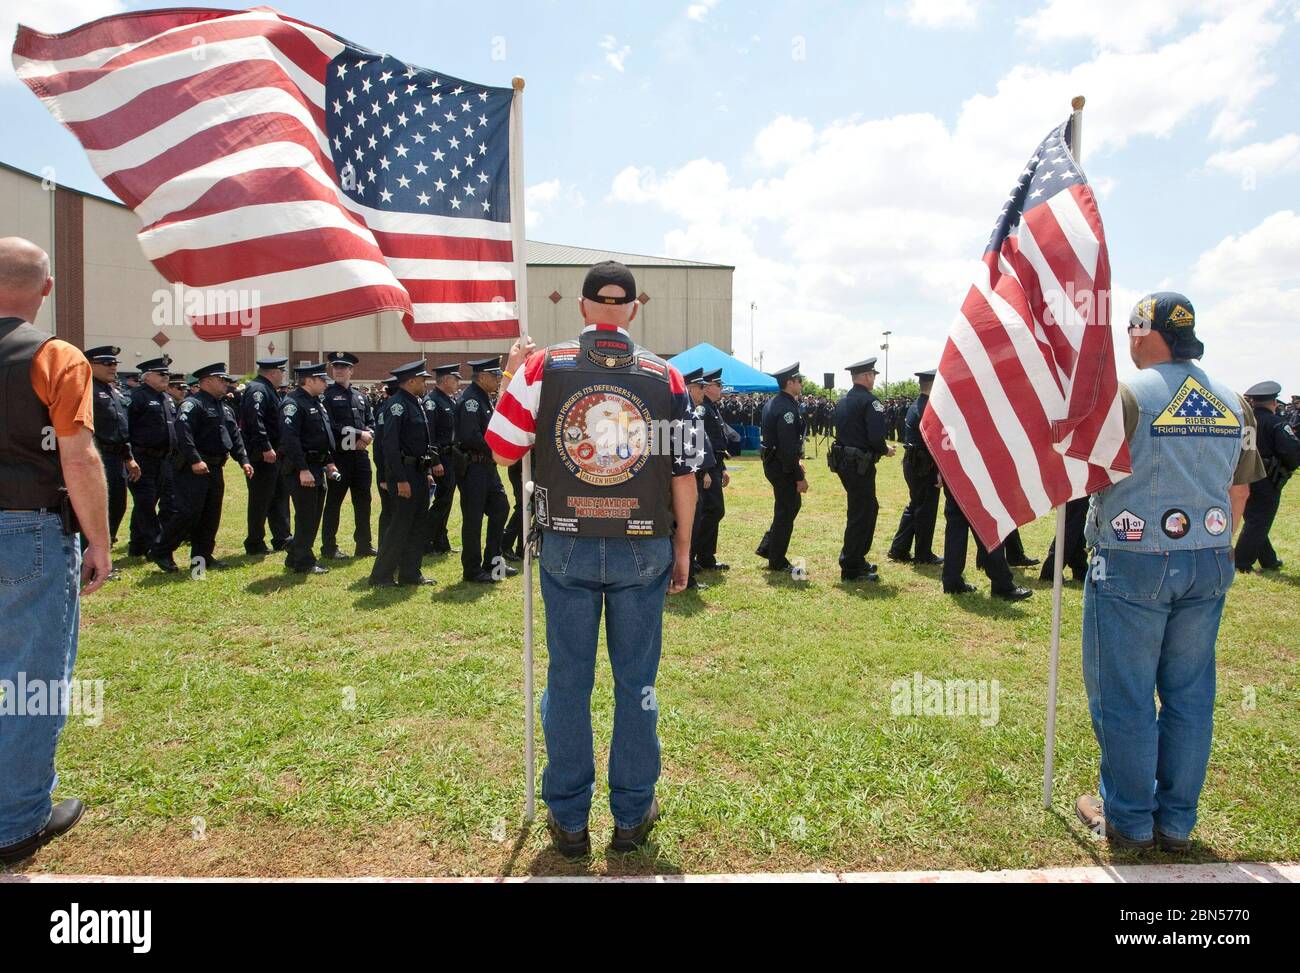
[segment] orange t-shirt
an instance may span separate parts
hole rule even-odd
[[[68,437],[74,435],[83,427],[94,432],[91,367],[83,352],[72,345],[58,339],[51,339],[41,346],[32,360],[31,371],[32,386],[37,396],[49,411],[56,437]]]

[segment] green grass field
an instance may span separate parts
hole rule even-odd
[[[440,587],[374,592],[364,586],[371,561],[339,561],[329,575],[307,579],[284,573],[282,555],[252,560],[241,555],[246,491],[231,467],[219,551],[233,566],[200,582],[164,574],[138,558],[119,562],[123,576],[84,602],[78,679],[106,679],[106,710],[101,726],[70,720],[60,754],[61,796],[80,795],[89,807],[83,823],[24,867],[31,871],[229,875],[694,873],[749,870],[1003,868],[1095,863],[1111,856],[1073,820],[1073,799],[1096,788],[1096,755],[1079,668],[1081,587],[1066,585],[1054,810],[1043,811],[1039,799],[1051,609],[1050,589],[1033,572],[1017,572],[1036,595],[1018,606],[992,601],[971,553],[967,576],[982,592],[959,600],[941,594],[937,570],[891,564],[882,558],[906,498],[898,459],[881,461],[882,513],[872,557],[882,563],[882,584],[841,585],[835,563],[843,524],[844,493],[821,459],[808,459],[812,486],[797,524],[790,554],[808,559],[809,581],[772,576],[752,553],[772,510],[767,484],[754,460],[735,462],[720,553],[734,567],[703,592],[670,598],[658,692],[664,769],[659,794],[664,813],[652,846],[636,856],[567,863],[551,850],[543,827],[522,824],[521,578],[490,589],[461,585],[458,557],[425,560]],[[1295,633],[1300,626],[1300,488],[1291,487],[1272,537],[1289,567],[1283,575],[1239,577],[1229,597],[1220,640],[1215,740],[1192,860],[1300,860],[1300,717]],[[988,727],[976,716],[891,716],[894,682],[917,673],[931,679],[998,680],[998,721]],[[603,850],[611,825],[602,773],[612,714],[608,663],[602,663],[594,696],[598,757],[592,845]],[[1046,518],[1022,532],[1030,553],[1042,557],[1053,523]],[[545,683],[544,624],[538,617],[537,697]],[[539,775],[545,755],[538,726]]]

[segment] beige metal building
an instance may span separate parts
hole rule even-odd
[[[396,314],[388,312],[320,326],[218,342],[201,342],[172,310],[175,290],[144,257],[136,240],[140,221],[119,202],[53,184],[49,179],[0,163],[0,236],[20,235],[42,246],[51,256],[56,285],[36,324],[83,348],[107,343],[122,346],[122,370],[165,353],[173,358],[175,371],[187,371],[223,359],[236,375],[251,372],[258,357],[287,354],[294,363],[319,360],[326,351],[348,350],[361,357],[356,376],[361,382],[383,378],[394,366],[423,356],[433,365],[489,356],[509,349],[506,341],[419,343],[410,339]],[[731,352],[733,267],[535,242],[528,242],[529,331],[539,345],[572,338],[581,326],[577,305],[586,268],[604,259],[618,259],[634,270],[643,303],[633,337],[666,358],[704,341]]]

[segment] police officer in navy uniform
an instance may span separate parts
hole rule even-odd
[[[325,392],[328,375],[324,363],[299,366],[294,369],[298,384],[279,405],[282,418],[283,473],[291,497],[294,513],[293,532],[286,559],[286,567],[293,572],[307,574],[323,574],[329,570],[317,564],[313,549],[326,500],[326,480],[339,474],[333,460],[336,442],[330,415],[320,395]]]
[[[140,469],[133,456],[130,440],[127,396],[119,388],[116,382],[119,346],[101,346],[85,350],[85,354],[91,365],[93,390],[94,441],[103,462],[108,493],[108,517],[111,542],[115,543],[118,528],[125,514],[128,478],[132,483],[140,477]]]
[[[934,554],[933,545],[940,493],[937,467],[921,434],[921,423],[937,371],[932,369],[915,373],[919,382],[920,394],[907,410],[902,437],[904,448],[902,469],[909,493],[909,502],[903,512],[888,554],[890,560],[925,565],[940,565],[944,560]]]
[[[354,368],[360,362],[356,355],[346,352],[335,352],[328,356],[330,372],[334,380],[325,390],[324,401],[332,422],[336,442],[335,463],[339,476],[329,482],[322,527],[322,558],[347,558],[337,545],[337,532],[344,498],[350,491],[353,510],[355,554],[359,557],[375,556],[376,552],[371,540],[371,493],[373,476],[367,448],[374,439],[374,416],[368,397],[350,384]]]
[[[491,398],[499,388],[502,373],[500,356],[469,362],[473,372],[473,382],[462,393],[456,407],[456,448],[465,459],[464,474],[459,483],[462,524],[462,544],[461,557],[464,581],[476,583],[492,583],[518,573],[518,569],[510,567],[501,556],[504,528],[509,512],[509,504],[495,461],[484,437],[494,410]],[[483,520],[487,520],[485,537]]]
[[[420,570],[425,547],[432,468],[440,462],[421,400],[428,372],[422,359],[393,370],[400,387],[385,406],[382,453],[385,466],[385,485],[390,494],[392,513],[369,579],[370,586],[389,586],[395,583],[400,586],[437,584],[434,579],[424,577]]]
[[[1293,429],[1277,413],[1278,398],[1281,392],[1279,383],[1267,380],[1252,387],[1244,394],[1256,417],[1259,458],[1263,462],[1265,477],[1252,483],[1245,507],[1242,531],[1235,547],[1236,571],[1250,573],[1257,562],[1264,571],[1280,571],[1283,566],[1271,544],[1268,536],[1280,504],[1281,491],[1292,474],[1300,465],[1300,443]]]
[[[165,356],[140,364],[140,384],[131,391],[129,408],[132,451],[140,467],[140,476],[131,483],[133,502],[129,555],[146,555],[159,540],[162,532],[161,510],[175,508],[174,500],[170,496],[164,505],[164,498],[172,489],[170,467],[174,460],[177,444],[175,424],[176,408],[174,399],[167,394],[170,359]]]
[[[691,590],[705,590],[708,585],[698,582],[696,575],[699,570],[699,549],[698,542],[705,514],[705,497],[717,476],[717,458],[705,421],[704,395],[706,384],[702,367],[683,374],[690,400],[690,419],[695,426],[696,440],[700,451],[699,462],[695,470],[697,486],[695,512],[693,521],[691,570],[686,587]]]
[[[879,509],[876,493],[876,465],[881,456],[895,456],[895,448],[887,443],[888,428],[885,407],[872,391],[878,372],[875,368],[876,358],[870,358],[847,367],[853,381],[852,388],[837,402],[834,412],[835,439],[828,454],[828,464],[839,477],[847,493],[847,519],[839,561],[842,581],[879,581],[876,565],[865,560],[873,540]]]
[[[719,411],[718,403],[722,393],[722,368],[703,373],[704,400],[696,410],[701,416],[715,462],[715,467],[703,496],[701,517],[692,538],[696,568],[700,571],[727,571],[730,565],[716,560],[720,521],[726,516],[724,489],[730,482],[726,465],[731,439]]]
[[[383,451],[383,429],[388,408],[393,402],[399,387],[399,382],[395,377],[390,376],[383,381],[387,394],[374,408],[375,422],[375,437],[373,445],[373,460],[376,473],[376,481],[380,502],[380,513],[378,521],[378,546],[382,549],[387,528],[392,516],[394,491],[388,489],[386,478],[386,467]]]
[[[789,571],[793,567],[786,556],[795,521],[802,504],[802,494],[808,490],[808,484],[802,460],[805,426],[799,403],[803,378],[796,363],[772,374],[780,390],[764,404],[760,425],[763,468],[774,494],[774,509],[772,522],[756,550],[757,555],[768,559],[768,570]]]
[[[257,359],[258,374],[248,385],[241,400],[242,432],[254,472],[249,484],[247,519],[247,535],[244,542],[246,552],[251,555],[265,554],[286,547],[291,537],[289,510],[289,483],[281,474],[279,459],[282,438],[281,397],[279,386],[283,380],[288,359],[284,357]],[[266,546],[265,531],[269,523],[272,548]]]
[[[943,490],[945,497],[945,549],[942,574],[943,591],[948,594],[961,595],[975,592],[977,588],[964,580],[964,571],[968,548],[968,538],[973,532],[963,511],[945,484]],[[1016,584],[1008,563],[1005,543],[988,552],[976,535],[977,565],[990,579],[992,596],[1014,602],[1031,597],[1033,592]]]
[[[190,539],[191,563],[205,569],[224,566],[213,555],[220,521],[224,487],[223,467],[228,457],[233,456],[248,479],[253,475],[233,411],[226,401],[226,363],[220,362],[195,370],[200,390],[182,404],[176,422],[178,457],[175,466],[174,486],[177,510],[163,526],[161,538],[150,552],[150,559],[167,573],[178,571],[172,554],[187,535]]]
[[[442,461],[434,470],[434,498],[429,510],[428,551],[435,554],[446,554],[454,552],[449,539],[447,527],[452,508],[457,481],[455,464],[452,460],[451,448],[455,441],[456,415],[456,397],[459,391],[460,362],[434,367],[435,385],[424,398],[424,405],[437,449]]]

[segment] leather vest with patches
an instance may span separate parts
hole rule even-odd
[[[1101,549],[1121,549],[1147,553],[1232,546],[1230,490],[1243,445],[1244,411],[1240,396],[1189,361],[1178,361],[1143,369],[1127,384],[1135,396],[1139,411],[1138,423],[1129,446],[1134,474],[1091,497],[1085,534],[1089,543]]]
[[[62,471],[48,409],[36,394],[31,382],[31,363],[37,352],[52,336],[16,318],[0,319],[0,509],[24,509],[57,508],[64,496]]]
[[[617,331],[597,330],[582,334],[578,340],[547,347],[537,421],[534,511],[539,528],[561,534],[594,537],[665,537],[673,531],[671,422],[673,402],[668,364]]]

